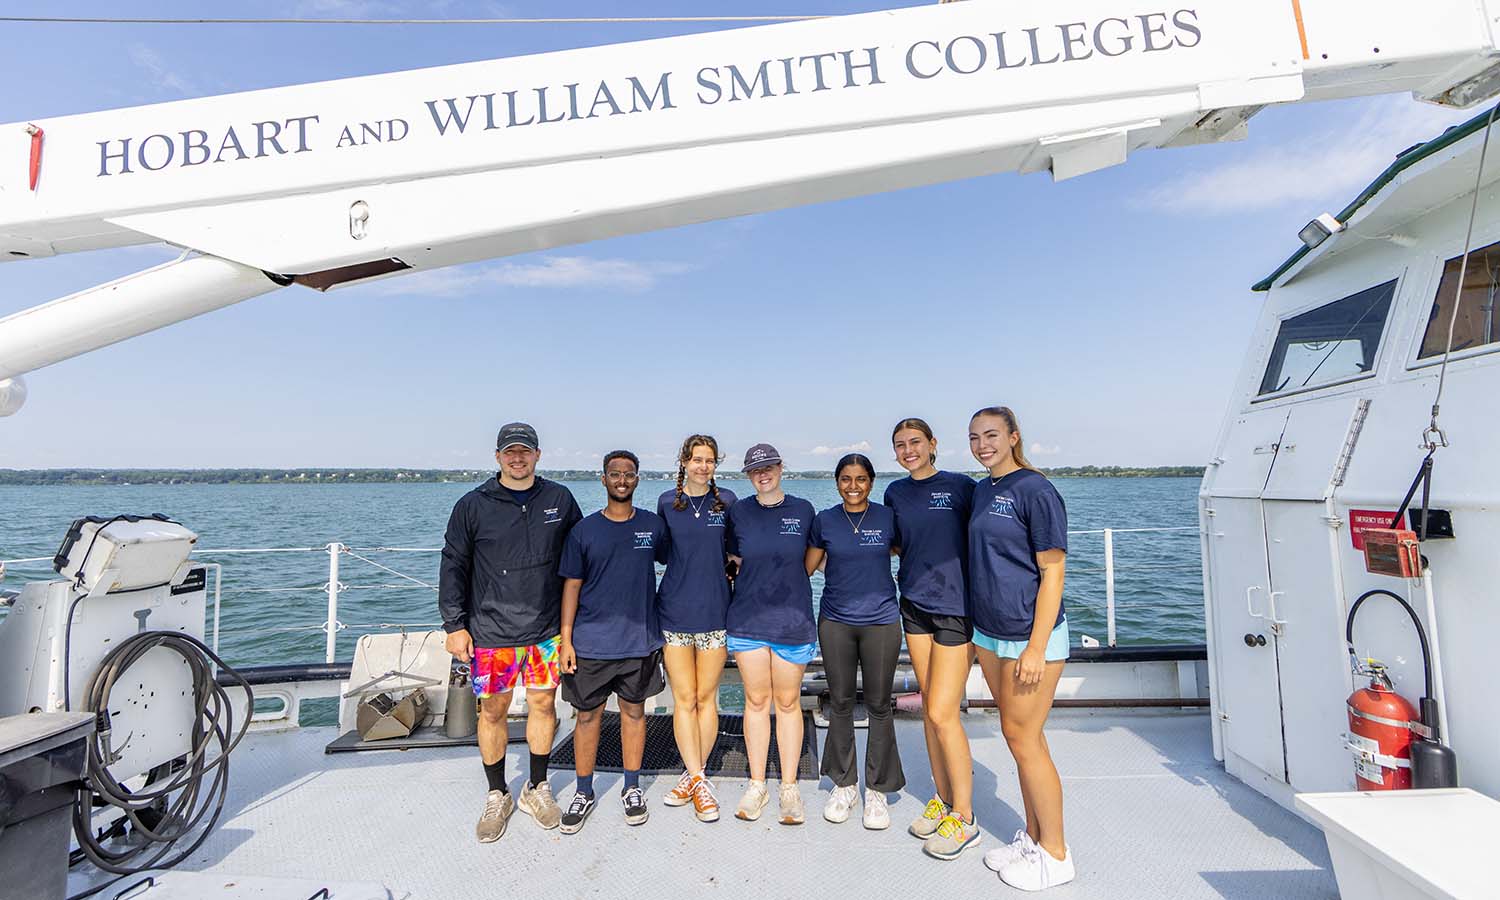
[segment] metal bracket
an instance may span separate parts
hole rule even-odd
[[[440,680],[396,670],[388,670],[387,672],[350,689],[341,695],[344,700],[357,695],[368,693],[372,686],[393,677],[412,682],[412,685],[399,685],[397,689],[405,689],[411,687],[441,686],[445,683]]]

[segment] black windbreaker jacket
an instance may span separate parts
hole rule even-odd
[[[527,504],[521,504],[493,478],[464,496],[455,505],[447,527],[440,569],[439,608],[447,633],[467,628],[477,648],[519,647],[537,643],[559,635],[562,579],[557,572],[565,537],[583,515],[570,491],[564,485],[536,477],[536,490]]]

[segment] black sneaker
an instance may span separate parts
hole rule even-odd
[[[561,832],[567,834],[577,833],[582,827],[595,805],[595,796],[575,792],[567,810],[562,814],[560,828]]]
[[[634,826],[645,823],[649,816],[649,811],[642,791],[638,785],[627,789],[621,794],[626,824]]]

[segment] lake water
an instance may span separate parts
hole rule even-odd
[[[163,512],[200,534],[201,558],[224,565],[221,650],[230,665],[319,662],[324,658],[328,542],[338,542],[356,548],[439,548],[452,505],[472,484],[353,484],[349,485],[151,485],[55,487],[0,486],[0,560],[52,555],[73,518],[88,515]],[[1070,530],[1183,528],[1178,531],[1115,534],[1114,538],[1118,644],[1204,641],[1200,555],[1196,507],[1196,478],[1059,478],[1055,483],[1067,502]],[[384,566],[429,585],[436,585],[438,553],[358,550],[363,559],[341,555],[339,620],[348,624],[338,638],[338,659],[351,659],[356,637],[387,624],[437,624],[436,592],[376,566]],[[1106,640],[1103,534],[1071,535],[1065,595],[1074,640],[1085,634]],[[832,481],[786,481],[785,489],[823,509],[838,502]],[[15,591],[26,580],[51,577],[49,564],[13,564],[0,586]],[[597,481],[568,483],[586,514],[602,506],[605,492]],[[636,504],[651,509],[667,482],[642,482]],[[304,552],[247,555],[213,554],[228,548],[303,548]],[[747,481],[725,482],[738,493],[749,493]],[[822,592],[820,575],[814,579],[814,599]]]

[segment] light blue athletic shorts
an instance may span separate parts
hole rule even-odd
[[[730,653],[751,651],[762,648],[768,648],[779,657],[788,662],[798,665],[807,665],[817,656],[818,646],[816,642],[805,644],[781,644],[729,635],[727,639],[727,648]]]
[[[972,642],[975,646],[989,651],[999,658],[1018,659],[1029,642],[1005,640],[990,636],[976,627],[974,631]],[[1067,661],[1070,651],[1070,635],[1067,620],[1063,619],[1052,631],[1045,649],[1045,661]]]

